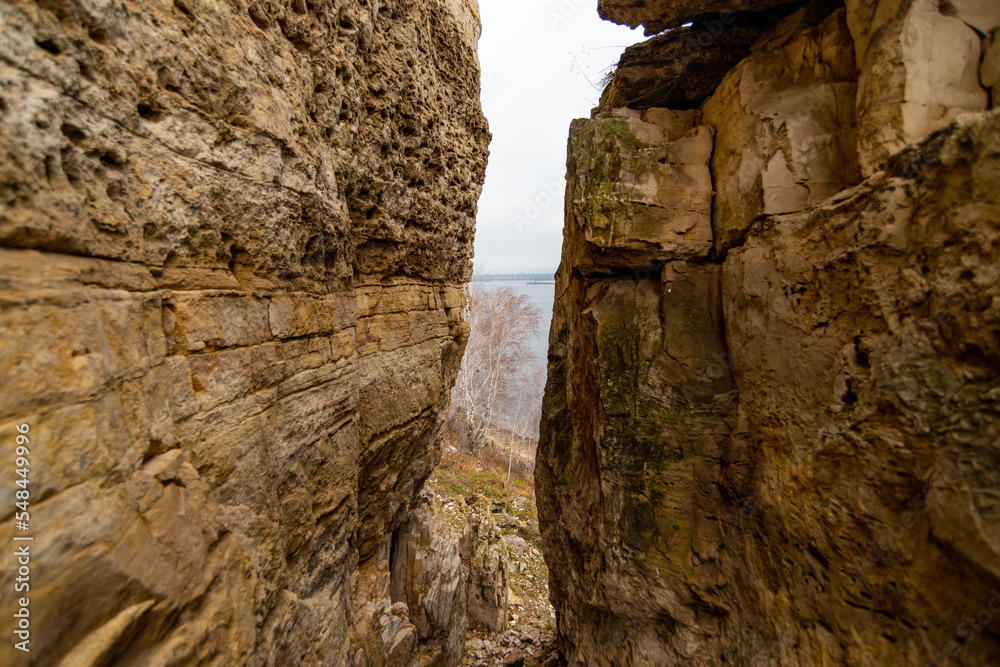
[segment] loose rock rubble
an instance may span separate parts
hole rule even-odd
[[[463,540],[469,540],[469,526],[475,522],[488,526],[483,531],[496,531],[498,548],[503,550],[508,591],[505,621],[502,628],[490,627],[474,620],[470,607],[470,627],[466,636],[462,666],[516,666],[539,667],[560,664],[554,642],[555,615],[548,598],[548,572],[542,555],[537,521],[532,518],[536,512],[533,498],[522,496],[504,499],[488,498],[472,492],[467,496],[453,491],[440,483],[438,471],[426,483],[439,502],[439,517],[455,535],[464,535]],[[470,601],[476,594],[474,584],[469,591]],[[489,517],[482,516],[484,510],[488,511]]]

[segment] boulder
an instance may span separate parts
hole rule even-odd
[[[858,154],[863,174],[867,176],[880,169],[889,156],[907,146],[921,141],[965,112],[983,111],[989,107],[990,96],[980,83],[980,63],[983,55],[980,34],[961,19],[943,14],[934,0],[917,0],[901,3],[897,12],[891,13],[880,4],[876,13],[878,22],[864,21],[866,2],[848,2],[849,23],[855,38],[860,73],[857,92]]]
[[[993,664],[1000,642],[986,623],[1000,598],[1000,513],[997,439],[1000,432],[1000,228],[1000,112],[986,110],[985,85],[995,85],[994,35],[982,36],[961,4],[849,0],[845,8],[817,1],[800,6],[759,37],[698,110],[606,109],[571,126],[564,242],[549,340],[549,368],[535,468],[539,520],[561,653],[570,664],[760,665]],[[691,161],[670,172],[651,171],[647,153],[703,126],[715,135],[705,147],[710,178],[691,191]],[[710,233],[682,239],[675,231],[691,219],[692,210],[713,216]],[[684,87],[671,63],[662,65],[662,82],[650,66],[647,89]],[[664,16],[691,5],[639,1],[627,7]],[[711,208],[685,206],[696,192]],[[657,214],[654,225],[638,214],[640,205]]]
[[[824,16],[820,6],[803,8],[785,19],[754,47],[754,53],[732,69],[703,107],[704,122],[716,129],[715,149],[712,158],[714,184],[713,225],[716,250],[723,251],[741,242],[751,224],[760,216],[803,210],[862,180],[856,154],[855,115],[856,79],[852,41],[843,9]]]
[[[393,541],[391,581],[391,597],[393,601],[406,603],[411,623],[415,626],[421,650],[419,664],[429,667],[448,667],[460,663],[466,628],[467,580],[460,555],[459,540],[438,517],[439,502],[425,489],[411,506],[407,521],[398,529]]]
[[[412,664],[419,641],[417,626],[390,598],[390,542],[440,455],[439,433],[468,333],[466,305],[476,204],[484,177],[489,134],[479,103],[478,13],[476,0],[420,0],[387,6],[351,0],[241,2],[5,1],[0,4],[0,364],[0,460],[13,471],[15,426],[29,427],[32,528],[31,655],[46,664]],[[0,607],[13,607],[14,569],[0,572]],[[23,653],[3,641],[0,664],[21,663]],[[0,524],[6,542],[18,531],[11,513]],[[3,635],[13,637],[15,617],[0,618]],[[13,508],[12,484],[3,483],[0,499]]]
[[[714,20],[724,23],[737,12],[760,12],[776,6],[791,4],[786,0],[598,0],[598,13],[602,18],[635,28],[642,25],[646,35],[652,35],[671,28],[675,28],[692,21],[701,20],[708,22]]]
[[[713,134],[711,127],[699,123],[699,112],[649,109],[643,111],[617,110],[590,120],[576,120],[571,127],[571,168],[578,177],[572,181],[569,196],[573,224],[582,226],[583,253],[589,258],[589,265],[596,267],[626,266],[639,268],[668,259],[706,256],[711,248],[711,207],[712,185],[708,162],[712,152]]]
[[[777,23],[785,12],[755,13],[749,12],[744,14],[724,14],[697,22],[690,26],[674,29],[625,50],[601,98],[600,109],[604,111],[625,107],[640,110],[656,107],[675,109],[698,108],[707,97],[712,94],[728,71],[750,53],[750,47],[763,31]]]
[[[468,571],[468,584],[467,605],[469,622],[483,626],[495,632],[506,630],[508,601],[510,593],[508,583],[509,562],[501,531],[492,516],[488,500],[482,499],[468,512],[466,528],[461,541],[462,559]]]

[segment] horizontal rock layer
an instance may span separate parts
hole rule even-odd
[[[782,12],[763,13],[746,12],[737,14],[729,13],[682,28],[671,30],[654,38],[626,48],[601,99],[601,108],[608,111],[617,108],[647,109],[653,107],[676,109],[696,108],[715,91],[724,76],[738,63],[750,54],[750,48],[763,31],[780,21]]]
[[[792,4],[795,0],[733,0],[598,0],[598,12],[602,18],[632,27],[643,26],[647,36],[697,20],[725,19],[734,13],[744,11],[760,11],[787,4]]]
[[[479,106],[476,2],[153,2],[24,2],[0,1],[0,360],[6,381],[0,391],[0,460],[13,471],[15,424],[30,425],[33,658],[37,664],[410,664],[419,652],[440,664],[454,662],[453,638],[427,618],[428,601],[419,620],[391,599],[391,536],[409,523],[410,506],[439,457],[437,436],[468,332],[466,295],[476,204],[484,173],[489,134]],[[451,573],[456,548],[421,537],[433,567]],[[9,479],[0,486],[5,513],[0,536],[9,543],[14,533],[14,488]],[[15,569],[4,567],[0,605],[11,609]],[[7,641],[0,646],[0,662],[12,664],[20,654]],[[10,637],[15,623],[8,613],[0,627]]]
[[[1000,609],[1000,535],[996,522],[1000,423],[1000,271],[1000,112],[988,108],[993,69],[989,12],[928,4],[849,1],[846,7],[824,2],[779,11],[694,109],[682,99],[675,110],[646,106],[644,90],[685,90],[679,72],[710,72],[723,54],[652,64],[631,84],[636,59],[626,56],[608,90],[636,108],[602,108],[570,129],[566,225],[550,340],[549,370],[536,468],[536,491],[561,649],[572,665],[757,665],[988,664],[1000,654],[1000,635],[990,605]],[[632,3],[666,23],[685,4]],[[658,51],[688,33],[675,30],[632,52]],[[920,43],[947,50],[938,63],[914,56]],[[691,12],[715,10],[707,1]]]

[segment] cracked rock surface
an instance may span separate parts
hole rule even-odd
[[[900,664],[992,664],[1000,653],[1000,632],[988,605],[1000,606],[1000,502],[1000,338],[1000,112],[990,107],[996,81],[994,3],[878,2],[852,0],[779,7],[728,71],[703,79],[727,54],[691,57],[678,46],[691,27],[668,32],[628,51],[604,96],[625,108],[605,104],[570,128],[566,225],[550,339],[548,379],[535,469],[538,510],[560,650],[570,664],[634,666],[651,664],[788,666]],[[654,30],[732,7],[721,2],[608,1],[600,3],[603,15]],[[663,96],[674,108],[650,106],[644,93],[699,90],[697,98]],[[672,49],[684,56],[659,62],[650,55]]]

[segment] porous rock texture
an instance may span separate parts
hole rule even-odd
[[[456,661],[448,614],[457,548],[429,537],[417,493],[439,458],[438,434],[468,332],[466,302],[476,203],[484,174],[489,134],[479,106],[478,20],[476,0],[181,0],[134,3],[121,0],[0,1],[0,425],[4,543],[14,535],[14,425],[30,426],[31,654],[33,664],[405,665]],[[420,568],[393,570],[412,585],[438,580],[438,589],[416,590],[417,610],[391,597],[392,535],[405,532],[422,552]],[[0,606],[13,610],[15,568],[4,556]],[[0,664],[14,664],[23,654],[0,641]],[[0,631],[12,638],[13,617],[5,612]]]
[[[574,121],[570,132],[563,258],[558,274],[535,484],[560,648],[572,665],[984,665],[1000,654],[1000,355],[1000,110],[991,110],[989,85],[996,84],[992,3],[851,0],[783,7],[729,72],[716,74],[711,95],[673,110],[645,106],[640,85],[623,98],[638,101],[635,108],[598,107],[592,119]],[[714,2],[649,2],[626,3],[656,26],[717,9]],[[706,26],[696,25],[664,34],[636,49],[676,48]],[[649,86],[684,89],[673,60]],[[918,42],[948,51],[939,63],[915,53]],[[702,70],[692,58],[686,70],[713,73],[715,55]]]

